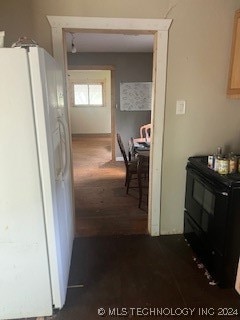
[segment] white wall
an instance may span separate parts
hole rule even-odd
[[[218,146],[222,146],[224,153],[230,151],[240,153],[240,101],[228,99],[226,95],[234,14],[236,9],[240,8],[240,1],[230,0],[210,0],[206,1],[198,0],[180,0],[168,16],[174,19],[170,30],[169,39],[169,57],[168,61],[166,107],[163,158],[162,194],[161,205],[162,210],[161,229],[162,234],[183,232],[183,220],[186,172],[185,167],[189,156],[213,154]],[[186,100],[186,115],[176,115],[176,100]]]
[[[71,130],[73,134],[104,134],[111,133],[111,71],[107,70],[92,70],[88,71],[86,70],[82,71],[78,70],[68,70],[69,78],[69,88],[72,81],[78,81],[85,80],[83,81],[100,80],[104,80],[105,82],[104,103],[105,101],[104,107],[76,107],[70,106],[70,110]],[[73,90],[69,90],[70,94]],[[70,101],[74,101],[71,98]]]

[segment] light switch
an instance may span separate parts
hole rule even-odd
[[[185,109],[186,101],[184,100],[177,100],[176,105],[176,114],[185,114]]]

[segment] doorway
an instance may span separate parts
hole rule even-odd
[[[116,154],[113,158],[113,163],[106,162],[107,141],[103,141],[103,137],[96,136],[92,137],[73,136],[73,156],[74,190],[77,235],[143,234],[147,232],[147,176],[142,181],[144,182],[143,195],[140,208],[139,207],[139,191],[137,175],[133,174],[134,178],[131,182],[131,186],[127,194],[124,184],[125,178],[125,168],[119,146],[116,146]],[[116,114],[116,126],[125,146],[126,153],[128,153],[128,142],[131,137],[139,138],[140,134],[140,127],[151,121],[151,111],[148,105],[142,97],[145,86],[138,94],[132,95],[136,100],[127,99],[127,101],[136,102],[131,109],[125,109],[121,99],[121,84],[133,84],[140,85],[151,84],[152,78],[152,65],[153,35],[140,36],[132,35],[81,32],[75,29],[75,33],[66,33],[68,70],[70,83],[76,83],[78,74],[82,74],[81,79],[88,82],[90,78],[89,73],[98,72],[88,69],[105,68],[111,63],[115,68],[115,82],[112,87],[115,92],[115,102],[111,111]],[[73,133],[84,134],[102,132],[98,130],[92,131],[91,119],[87,119],[80,107],[73,108],[71,98],[70,113]],[[96,125],[102,125],[104,119],[100,120],[99,112],[94,118]],[[102,108],[92,108],[95,113],[101,109],[106,109],[107,105]],[[115,146],[116,134],[112,134],[113,140]],[[72,53],[72,43],[76,49]],[[107,70],[97,70],[101,74]],[[111,126],[115,128],[115,120]],[[88,198],[91,192],[93,197]],[[141,97],[140,102],[136,97]],[[81,117],[76,113],[81,112]],[[116,157],[120,162],[115,162]],[[87,110],[88,114],[92,110]],[[84,171],[88,173],[86,177]],[[138,109],[139,105],[143,108]]]
[[[87,30],[96,30],[108,32],[125,32],[129,34],[139,34],[150,33],[154,34],[153,84],[153,100],[151,118],[153,128],[152,135],[152,144],[150,156],[150,181],[149,204],[148,227],[149,233],[154,236],[160,235],[161,211],[161,186],[162,164],[162,159],[164,123],[165,93],[166,79],[167,54],[168,30],[171,24],[172,19],[132,19],[110,18],[69,17],[65,17],[47,16],[52,28],[53,46],[54,57],[64,66],[66,59],[64,55],[63,35],[63,31],[67,29],[70,30],[78,29]]]
[[[101,108],[106,109],[107,105],[103,107],[94,106],[91,111],[86,105],[82,106],[73,107],[72,98],[70,95],[70,114],[73,134],[72,141],[73,175],[74,179],[75,223],[76,236],[116,235],[143,234],[147,234],[147,202],[146,189],[144,189],[144,195],[141,208],[138,208],[138,188],[136,178],[131,184],[132,187],[127,195],[124,185],[125,175],[125,168],[123,162],[116,162],[114,157],[112,162],[111,153],[111,137],[106,132],[100,131],[101,127],[97,129],[92,127],[91,121],[83,112],[87,111],[87,115],[93,112],[92,116],[96,122],[96,126],[105,119],[100,120],[100,115],[95,113]],[[68,43],[68,68],[72,69],[68,71],[70,86],[69,93],[73,94],[71,88],[73,84],[81,83],[81,80],[89,82],[90,80],[89,72],[96,76],[99,81],[99,74],[104,76],[102,82],[109,70],[102,70],[94,71],[97,67],[91,66],[92,70],[88,71],[91,65],[84,65],[85,59],[89,60],[89,56],[93,56],[91,59],[92,63],[99,59],[103,59],[102,55],[98,53],[92,54],[79,52],[71,54],[71,43]],[[128,74],[128,68],[133,66],[129,65],[128,53],[108,53],[107,57],[104,57],[104,62],[107,63],[110,57],[114,63],[116,69],[122,69],[122,76]],[[130,57],[130,62],[141,59],[136,65],[136,71],[139,77],[142,73],[139,66],[142,63],[142,54],[137,53]],[[147,69],[152,70],[152,53],[146,55],[147,56],[149,65]],[[129,117],[128,111],[123,117]],[[140,112],[135,112],[135,118],[137,114],[140,116]],[[114,113],[115,109],[113,106],[112,110]],[[150,119],[150,111],[148,111],[149,117]],[[121,63],[117,62],[121,59]]]
[[[108,70],[82,70],[77,69],[73,70],[68,70],[68,91],[70,103],[69,112],[70,110],[71,132],[73,134],[100,134],[111,135],[111,94],[111,72]]]

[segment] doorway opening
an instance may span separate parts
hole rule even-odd
[[[112,152],[113,156],[109,158],[111,147],[111,136],[113,147],[116,142],[116,126],[121,134],[125,139],[125,148],[128,154],[128,141],[131,136],[139,138],[139,130],[140,126],[151,121],[151,110],[143,111],[129,111],[125,112],[115,107],[120,105],[119,98],[120,81],[152,81],[152,57],[153,37],[149,35],[144,38],[150,38],[149,52],[134,52],[121,47],[114,49],[111,41],[103,48],[104,52],[98,52],[99,47],[96,43],[100,35],[102,43],[107,34],[94,34],[94,45],[90,53],[85,51],[83,38],[85,34],[74,33],[76,52],[71,53],[71,36],[67,44],[68,72],[70,99],[70,117],[73,136],[72,146],[73,158],[74,188],[76,219],[76,235],[143,234],[147,234],[147,188],[144,189],[140,210],[138,206],[139,198],[137,174],[132,182],[128,194],[124,185],[125,177],[125,168],[118,145],[116,147],[116,152]],[[106,82],[104,93],[105,106],[89,108],[79,106],[73,107],[73,92],[72,87],[77,83],[90,83],[93,78],[102,83]],[[112,109],[111,125],[104,132],[103,126],[112,99]],[[137,37],[132,35],[128,40],[132,44]],[[108,85],[110,81],[107,75],[111,72],[112,86]],[[116,158],[120,158],[122,162],[115,162]],[[80,50],[77,40],[82,44]],[[108,66],[109,60],[113,65]],[[120,35],[122,40],[126,36]],[[135,51],[141,50],[138,47]],[[116,39],[119,35],[114,35]],[[117,98],[113,92],[117,93]]]
[[[115,97],[114,93],[115,77],[115,73],[114,66],[108,65],[106,66],[77,64],[71,64],[67,55],[68,90],[69,110],[69,114],[71,125],[71,133],[74,135],[104,135],[110,137],[111,145],[111,160],[115,160]],[[102,86],[102,90],[101,105],[86,105],[85,100],[83,105],[73,107],[74,92],[73,87],[74,84],[93,85],[97,83]],[[78,92],[80,99],[86,99],[86,92]],[[81,56],[79,58],[81,62]]]
[[[166,79],[168,31],[172,21],[171,19],[133,19],[111,18],[70,17],[48,16],[48,19],[52,28],[53,46],[54,57],[64,66],[66,62],[66,56],[64,52],[63,33],[64,30],[73,31],[77,29],[92,31],[105,32],[112,33],[110,32],[118,33],[116,32],[131,34],[154,34],[153,72],[153,99],[151,117],[151,122],[153,127],[152,134],[152,138],[150,156],[150,173],[149,203],[148,226],[148,230],[151,235],[159,235],[161,222],[161,187],[163,142],[164,122],[165,93]]]

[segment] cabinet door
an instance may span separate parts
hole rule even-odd
[[[229,73],[228,88],[227,93],[230,98],[239,98],[240,100],[240,10],[237,10],[235,14],[234,23],[233,35],[232,42],[232,47],[230,65]]]

